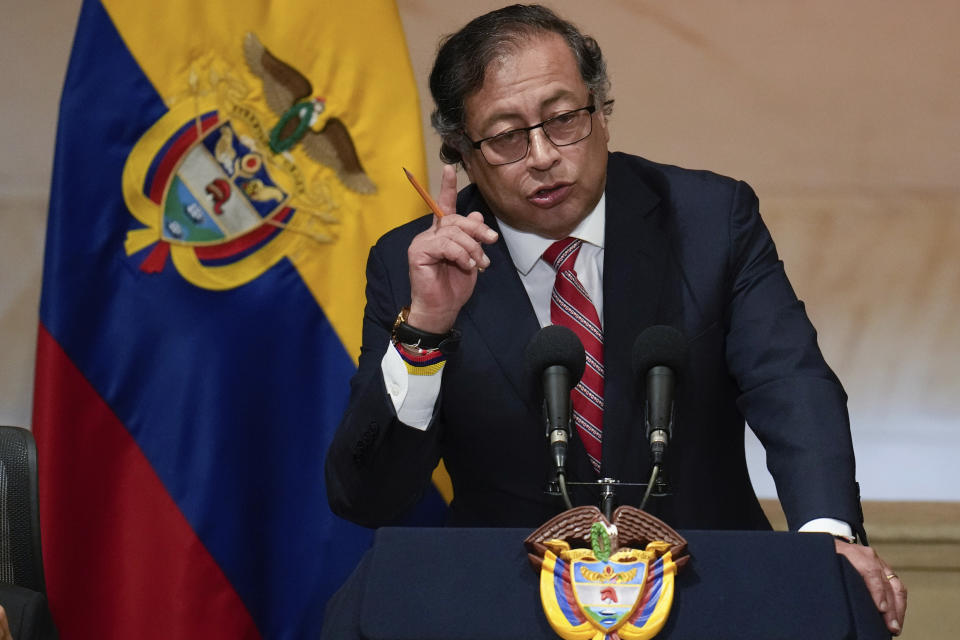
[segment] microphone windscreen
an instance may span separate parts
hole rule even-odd
[[[637,338],[634,344],[632,361],[634,373],[639,377],[646,375],[647,371],[654,366],[666,366],[678,373],[683,370],[688,348],[686,339],[681,331],[673,327],[664,325],[656,325],[645,329]]]
[[[570,371],[572,379],[572,386],[576,385],[582,376],[585,366],[585,352],[581,341],[571,329],[558,325],[550,325],[539,330],[534,336],[525,350],[525,355],[528,371],[539,379],[543,371],[548,367],[556,365],[562,365]]]

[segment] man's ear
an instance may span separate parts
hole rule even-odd
[[[469,180],[473,183],[473,180],[470,169],[467,159],[465,155],[461,154],[461,159],[460,164],[463,169],[466,173]]]
[[[608,125],[609,121],[607,115],[601,112],[599,119],[599,123],[605,137],[605,142],[609,145],[610,136],[609,127]]]

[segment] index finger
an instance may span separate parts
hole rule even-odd
[[[456,168],[452,165],[444,165],[442,172],[440,191],[437,198],[437,203],[441,209],[446,214],[451,214],[456,213],[457,183]]]

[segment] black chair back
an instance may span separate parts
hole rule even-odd
[[[37,479],[37,455],[35,442],[31,431],[18,427],[0,426],[0,582],[14,585],[45,594],[45,585],[41,549]]]

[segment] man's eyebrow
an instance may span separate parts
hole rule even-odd
[[[514,120],[525,123],[525,119],[519,112],[506,110],[502,112],[492,114],[481,124],[480,128],[484,136],[489,135],[499,135],[497,134],[488,134],[486,130],[501,122],[508,122]],[[562,90],[555,95],[543,101],[540,106],[540,111],[552,107],[557,103],[567,98],[576,97],[576,93],[568,90]],[[522,124],[518,127],[511,127],[500,132],[501,133],[509,131],[515,128],[522,128],[528,124],[536,124],[534,123]],[[572,110],[578,107],[571,107]]]

